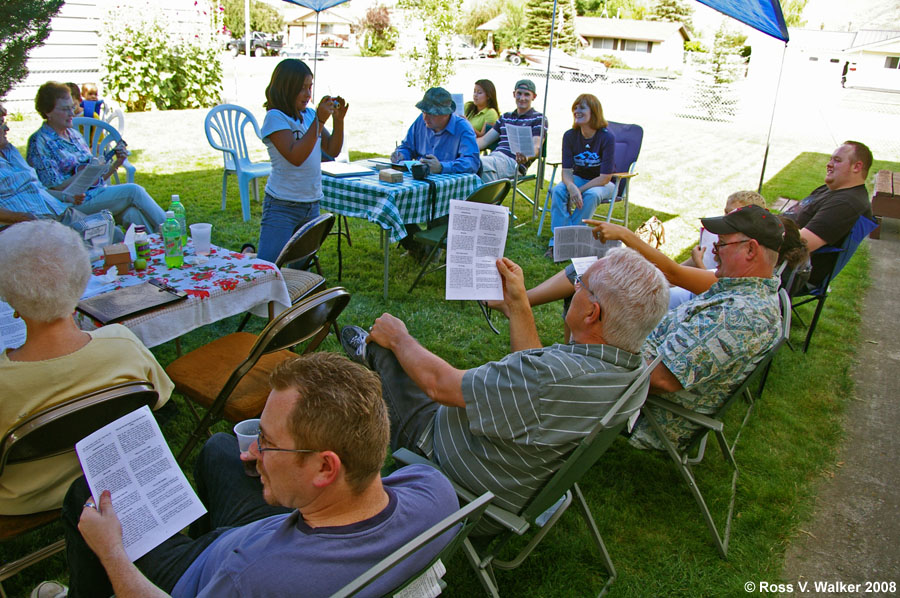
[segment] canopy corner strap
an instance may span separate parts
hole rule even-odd
[[[313,81],[315,82],[318,58],[318,45],[319,25],[320,13],[333,7],[350,0],[283,0],[283,1],[308,8],[316,13],[316,25],[312,59],[313,65]]]

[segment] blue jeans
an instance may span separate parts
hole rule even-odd
[[[209,512],[190,526],[191,536],[179,533],[168,539],[135,562],[140,571],[152,582],[169,593],[194,560],[221,534],[231,528],[245,525],[273,515],[290,513],[292,509],[272,506],[265,503],[259,478],[247,476],[238,457],[239,451],[236,438],[228,434],[218,433],[208,441],[201,452],[195,466],[195,480],[198,495]],[[74,598],[113,595],[112,588],[103,566],[83,539],[77,528],[85,500],[91,495],[83,477],[73,483],[64,500],[62,517],[65,531],[67,557],[70,573],[69,597]]]
[[[139,185],[130,182],[106,187],[99,193],[75,208],[86,214],[93,214],[105,209],[109,210],[113,215],[117,223],[121,224],[127,227],[132,224],[145,226],[149,235],[158,231],[159,227],[165,219],[165,213],[149,194]]]
[[[266,193],[264,198],[257,257],[265,261],[274,262],[295,231],[301,226],[319,216],[319,202],[299,202],[279,200]]]
[[[552,188],[551,221],[551,235],[557,226],[564,226],[583,225],[582,220],[591,218],[595,211],[597,204],[608,202],[614,197],[616,184],[612,182],[600,187],[594,187],[582,192],[583,208],[575,209],[572,214],[568,214],[567,208],[569,193],[565,183],[560,182]],[[590,181],[573,174],[572,177],[575,184],[580,187]],[[552,248],[554,243],[552,235],[549,244]]]

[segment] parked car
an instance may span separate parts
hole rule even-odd
[[[273,56],[278,55],[283,45],[282,36],[269,36],[261,32],[251,32],[251,51],[255,57],[266,56]],[[245,43],[243,38],[230,40],[227,45],[227,49],[231,50],[236,56],[245,53]]]
[[[322,48],[315,49],[313,43],[296,43],[289,47],[281,49],[279,56],[286,58],[295,58],[304,60],[308,60],[315,55],[315,60],[323,60],[330,55],[328,51]]]

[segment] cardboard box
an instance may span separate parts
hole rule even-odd
[[[383,182],[394,183],[399,183],[403,181],[403,173],[392,169],[387,169],[379,171],[379,180]]]
[[[132,264],[129,249],[124,243],[118,243],[105,246],[103,249],[104,253],[104,271],[108,271],[111,267],[115,266],[119,275],[126,274],[131,270]]]

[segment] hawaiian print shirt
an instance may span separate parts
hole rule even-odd
[[[36,171],[41,182],[48,188],[55,188],[75,174],[77,168],[90,162],[93,156],[82,135],[74,128],[68,129],[68,139],[61,136],[45,123],[29,138],[26,157],[28,162]],[[85,194],[85,202],[89,201],[95,196],[104,190],[107,184],[105,179],[101,177]]]
[[[684,387],[681,391],[659,395],[667,400],[703,414],[714,414],[778,339],[781,325],[777,277],[769,278],[721,278],[708,291],[670,311],[647,339],[641,352],[648,361],[661,354],[663,363]],[[699,427],[670,413],[655,408],[652,413],[675,445],[685,448]],[[638,422],[631,437],[631,443],[637,447],[664,449],[646,420]]]

